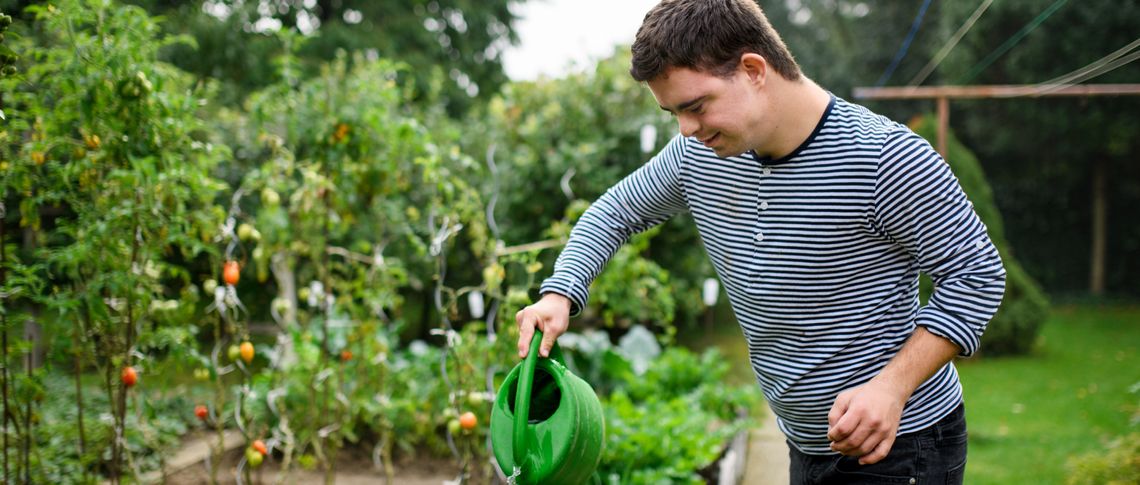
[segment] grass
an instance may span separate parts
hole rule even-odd
[[[1032,355],[1014,358],[968,359],[958,363],[966,397],[967,418],[971,438],[966,484],[1003,484],[1014,483],[1059,484],[1066,482],[1066,461],[1075,455],[1103,451],[1105,442],[1128,432],[1130,421],[1135,414],[1140,396],[1129,389],[1140,381],[1140,308],[1123,306],[1101,307],[1088,305],[1057,308],[1043,329],[1039,344]]]
[[[1045,484],[1064,484],[1067,474],[1066,462],[1073,456],[1104,451],[1105,442],[1136,429],[1129,424],[1139,411],[1140,394],[1129,390],[1140,382],[1140,307],[1125,305],[1073,305],[1055,308],[1053,315],[1043,328],[1038,344],[1031,355],[1018,357],[965,359],[957,362],[964,388],[970,437],[966,483],[973,485],[1022,483]],[[754,382],[743,337],[735,325],[720,324],[683,331],[678,337],[678,343],[697,350],[716,345],[734,365],[728,379],[733,383]]]

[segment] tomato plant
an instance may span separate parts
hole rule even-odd
[[[132,368],[157,353],[185,356],[194,327],[171,324],[192,309],[196,296],[184,263],[211,251],[203,235],[219,224],[212,199],[222,186],[208,174],[225,152],[193,138],[203,125],[196,115],[205,94],[190,77],[156,60],[162,40],[155,23],[140,8],[89,1],[67,0],[54,5],[36,5],[29,8],[36,26],[12,41],[31,58],[42,60],[23,69],[24,75],[0,80],[9,114],[5,134],[6,160],[26,160],[19,212],[21,223],[35,233],[35,256],[43,262],[54,283],[42,302],[54,314],[45,333],[65,337],[77,382],[88,370],[100,374],[110,407],[96,413],[109,415],[112,433],[84,432],[105,425],[86,416],[85,395],[77,398],[75,417],[80,433],[78,452],[83,460],[109,470],[111,482],[120,482],[135,449],[125,446],[133,431],[127,424],[129,407],[145,405],[147,392],[126,393],[138,380]]]

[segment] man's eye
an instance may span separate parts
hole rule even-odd
[[[703,103],[702,105],[698,105],[691,108],[690,109],[689,111],[694,114],[702,114],[703,112]]]

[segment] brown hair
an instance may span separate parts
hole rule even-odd
[[[689,68],[724,77],[736,70],[741,55],[749,51],[761,55],[777,73],[789,80],[797,80],[801,76],[800,69],[785,45],[754,0],[663,0],[647,13],[633,43],[630,74],[636,81],[648,81],[656,78],[671,68]]]

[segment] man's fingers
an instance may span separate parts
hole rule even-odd
[[[556,338],[555,331],[548,331],[544,332],[540,346],[540,357],[548,357],[551,349]]]
[[[878,462],[886,457],[892,447],[895,440],[895,436],[888,436],[876,446],[874,450],[860,458],[859,461],[860,465],[870,465]]]
[[[828,434],[829,441],[835,442],[843,440],[853,428],[853,426],[845,428],[843,432],[839,432],[837,429],[842,420],[847,414],[850,402],[849,394],[845,393],[840,393],[828,414],[828,421],[829,425]]]
[[[862,426],[859,426],[855,429],[846,437],[841,440],[832,443],[831,449],[845,455],[852,456],[861,456],[871,452],[879,442],[873,439],[875,430],[865,422],[861,422]]]
[[[519,340],[517,345],[520,358],[525,358],[529,350],[530,342],[533,336],[535,322],[533,317],[524,309],[516,313],[516,321],[519,327]]]
[[[848,438],[851,434],[858,426],[861,418],[856,413],[844,411],[835,424],[828,429],[828,439],[833,442],[840,442]]]
[[[847,393],[840,393],[837,397],[828,415],[828,420],[829,428],[835,426],[835,425],[847,410],[849,402],[849,398],[847,397]]]

